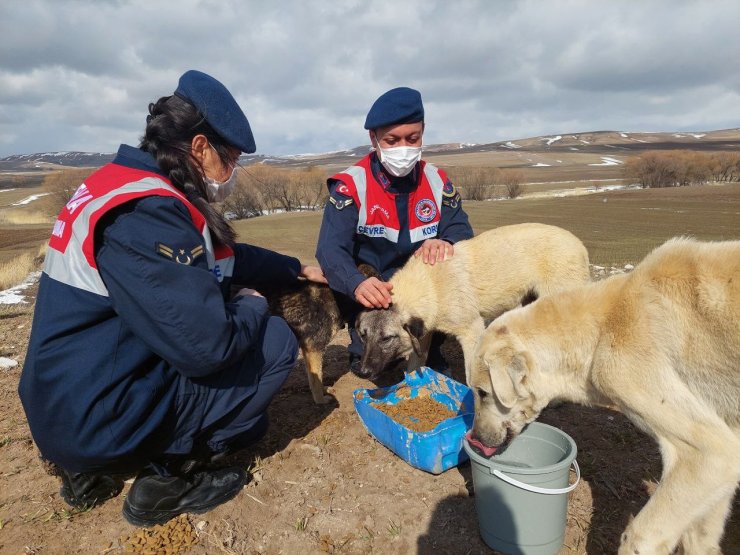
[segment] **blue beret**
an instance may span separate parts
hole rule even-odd
[[[424,110],[420,93],[413,89],[405,87],[399,87],[390,90],[383,94],[375,101],[367,115],[364,128],[369,130],[390,125],[419,122],[424,120]]]
[[[189,70],[180,77],[177,89],[174,94],[192,104],[221,138],[225,140],[229,145],[239,148],[243,153],[255,153],[256,147],[252,132],[247,118],[231,94],[222,83],[207,74],[194,70]]]

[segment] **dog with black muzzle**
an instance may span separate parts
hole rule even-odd
[[[462,348],[467,382],[470,376],[469,366],[476,343],[484,330],[486,321],[490,321],[506,311],[551,293],[588,282],[590,277],[587,249],[577,237],[565,229],[537,222],[497,227],[454,245],[454,256],[434,265],[424,264],[420,257],[413,257],[390,278],[392,303],[388,309],[365,310],[357,316],[356,328],[364,343],[364,351],[357,374],[364,378],[375,379],[382,373],[405,361],[410,372],[425,362],[433,332],[438,331],[456,338]]]

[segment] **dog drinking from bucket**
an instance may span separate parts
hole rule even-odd
[[[652,497],[623,533],[619,554],[626,555],[669,554],[680,544],[685,554],[720,554],[720,541],[740,474],[740,241],[705,243],[688,239],[672,239],[648,255],[631,274],[619,275],[550,296],[504,314],[488,326],[476,350],[470,386],[475,394],[475,415],[471,442],[484,450],[507,443],[539,415],[553,397],[578,403],[609,405],[621,410],[636,426],[658,440],[663,462],[663,476]]]
[[[533,421],[505,449],[493,456],[484,456],[471,446],[471,437],[466,437],[464,448],[471,461],[476,510],[482,539],[493,549],[520,555],[555,555],[564,541],[567,518],[568,493],[577,486],[581,473],[576,462],[577,448],[572,438],[557,428]],[[575,481],[569,485],[569,470],[573,465],[576,475]]]

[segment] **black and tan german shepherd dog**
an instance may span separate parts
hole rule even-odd
[[[259,292],[267,299],[271,313],[284,318],[298,339],[305,362],[308,381],[314,401],[318,404],[326,404],[332,397],[325,394],[323,383],[323,355],[326,348],[336,333],[345,327],[356,315],[361,307],[354,299],[330,289],[328,285],[318,284],[306,281],[302,281],[286,286],[261,288]],[[357,267],[367,277],[380,277],[379,273],[369,265],[362,264]]]

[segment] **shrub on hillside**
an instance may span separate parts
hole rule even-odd
[[[452,182],[459,190],[464,200],[486,200],[494,197],[495,191],[495,185],[497,181],[499,170],[494,167],[452,167],[447,170],[448,176]]]
[[[49,194],[50,199],[49,206],[53,216],[56,216],[64,206],[72,197],[74,193],[87,177],[97,169],[89,168],[79,169],[78,168],[61,170],[50,174],[45,177],[43,183],[44,188]]]
[[[740,181],[740,154],[734,153],[718,153],[710,154],[685,150],[675,151],[649,151],[637,157],[628,160],[623,169],[625,177],[636,179],[643,188],[654,188],[696,185],[704,184],[710,180],[719,181]]]
[[[222,210],[229,218],[236,219],[244,219],[256,217],[262,215],[265,209],[262,196],[253,181],[249,180],[245,172],[240,170],[237,175],[237,183],[233,192],[224,202],[222,206]]]
[[[510,169],[505,169],[500,171],[498,175],[499,181],[503,186],[507,197],[511,199],[519,197],[523,192],[524,175],[521,171]]]
[[[237,188],[224,204],[224,210],[239,218],[249,218],[268,212],[280,211],[319,210],[325,205],[328,195],[326,184],[327,174],[319,168],[311,167],[296,169],[276,168],[264,165],[253,165],[242,169],[239,173]]]

